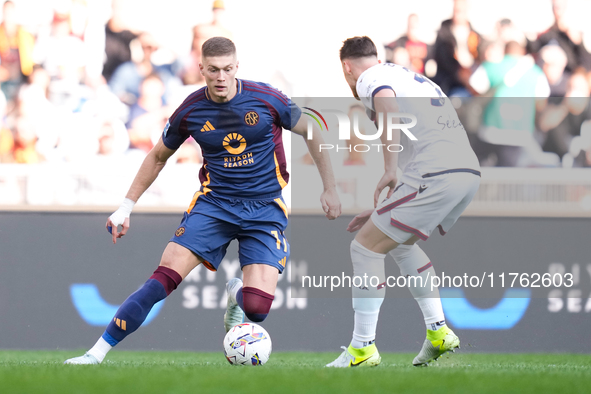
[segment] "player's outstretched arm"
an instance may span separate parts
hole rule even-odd
[[[136,175],[123,203],[108,219],[106,223],[107,230],[112,234],[113,244],[119,238],[126,234],[130,226],[130,222],[129,217],[135,203],[154,181],[170,157],[175,151],[170,149],[165,146],[161,137],[152,150],[148,153]],[[122,229],[119,233],[118,226],[122,226]]]
[[[341,215],[341,206],[340,199],[336,190],[336,184],[333,169],[327,152],[320,152],[320,145],[324,142],[319,131],[314,131],[312,139],[307,139],[307,120],[301,117],[295,126],[290,130],[293,132],[304,137],[309,151],[318,169],[324,186],[324,190],[320,198],[322,206],[327,218],[331,220],[335,219]]]
[[[374,193],[374,208],[378,205],[379,196],[386,187],[390,187],[386,197],[389,198],[393,193],[397,182],[398,152],[394,152],[384,149],[385,172],[378,184]],[[384,117],[383,124],[387,126],[387,121],[388,113],[397,113],[399,110],[396,100],[394,91],[389,89],[382,89],[374,96],[374,106],[376,113]],[[381,134],[382,143],[387,144],[400,144],[400,130],[396,129],[392,131],[392,138],[388,141],[386,132]]]

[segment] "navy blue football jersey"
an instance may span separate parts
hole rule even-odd
[[[286,96],[270,85],[258,82],[237,79],[237,93],[229,102],[218,103],[211,100],[207,87],[202,88],[190,95],[171,116],[163,132],[163,142],[170,149],[176,150],[191,135],[200,146],[204,159],[200,174],[201,188],[193,200],[202,194],[212,193],[216,195],[250,199],[264,199],[279,196],[283,188],[289,180],[282,140],[282,128],[291,129],[301,117],[301,110]]]

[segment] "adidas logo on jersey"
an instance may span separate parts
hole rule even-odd
[[[206,121],[206,122],[200,131],[203,132],[207,131],[211,131],[215,130],[215,129],[212,124],[208,121]]]

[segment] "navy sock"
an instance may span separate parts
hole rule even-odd
[[[242,292],[243,287],[242,287],[237,291],[236,296],[236,300],[238,304],[243,311],[245,310],[244,305],[243,293]]]
[[[104,340],[112,346],[114,346],[130,334],[137,330],[145,320],[150,311],[155,304],[168,296],[180,283],[182,279],[174,270],[164,267],[159,267],[150,278],[147,280],[142,287],[128,297],[123,303],[118,310],[102,336]]]
[[[163,285],[158,281],[154,279],[149,279],[142,287],[128,297],[119,308],[113,319],[107,327],[105,333],[109,336],[103,335],[104,339],[113,346],[138,329],[145,320],[153,305],[165,298],[167,295]],[[115,344],[111,343],[112,339],[116,341]]]

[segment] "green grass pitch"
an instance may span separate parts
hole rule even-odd
[[[335,358],[338,353],[273,353],[268,363],[261,367],[238,367],[229,365],[221,353],[155,352],[112,352],[101,366],[78,366],[62,365],[63,360],[82,353],[69,351],[12,351],[0,351],[0,394],[21,393],[240,393],[414,393],[589,393],[591,389],[591,356],[578,354],[454,354],[444,356],[430,367],[417,368],[410,365],[414,354],[383,353],[381,366],[368,369],[327,369],[322,366]]]

